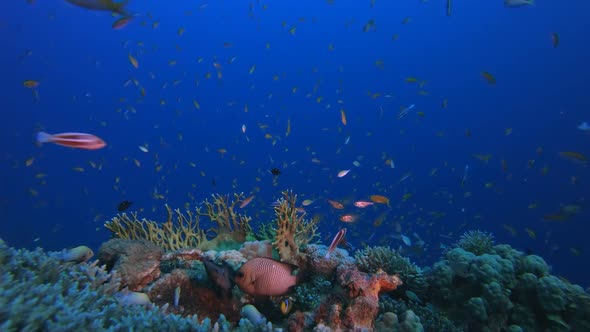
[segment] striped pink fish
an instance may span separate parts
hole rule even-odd
[[[64,133],[56,134],[52,135],[45,132],[39,132],[36,137],[36,141],[40,144],[47,143],[53,143],[67,147],[74,148],[92,150],[100,149],[106,146],[106,143],[100,138],[94,135],[83,133]]]
[[[246,293],[255,296],[278,296],[286,294],[291,288],[297,284],[297,276],[292,275],[293,269],[291,265],[268,258],[254,258],[243,264],[236,274],[235,280],[240,289]]]
[[[325,256],[325,259],[330,259],[331,254],[342,241],[343,243],[346,232],[346,228],[343,228],[335,235],[329,247]]]

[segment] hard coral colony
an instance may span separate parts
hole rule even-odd
[[[351,257],[347,251],[337,248],[326,258],[328,247],[313,243],[317,235],[317,225],[297,212],[297,195],[287,190],[275,206],[274,225],[265,223],[258,232],[268,238],[255,241],[250,217],[236,212],[235,207],[244,202],[244,195],[223,196],[215,195],[194,212],[174,210],[166,206],[167,218],[163,223],[139,218],[137,213],[119,215],[104,224],[114,237],[100,248],[97,261],[88,262],[93,252],[84,246],[57,253],[11,249],[0,241],[0,268],[4,277],[0,282],[0,319],[4,330],[49,330],[70,327],[83,330],[126,330],[144,326],[154,330],[321,331],[590,331],[590,296],[582,289],[550,274],[550,269],[541,257],[525,254],[505,245],[494,245],[491,234],[476,231],[467,233],[432,267],[422,269],[391,247],[366,247]],[[35,318],[27,304],[40,294],[55,301],[40,303],[43,318]],[[215,229],[203,230],[200,218],[206,218]],[[67,307],[71,315],[60,314],[60,307]],[[79,320],[79,312],[87,312],[88,319]]]

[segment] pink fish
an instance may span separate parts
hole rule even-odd
[[[81,149],[92,150],[100,149],[106,146],[106,143],[100,138],[94,135],[83,133],[64,133],[56,134],[52,135],[45,132],[39,132],[36,137],[36,141],[40,144],[47,143],[53,143],[64,146],[68,147]]]
[[[293,274],[293,265],[267,258],[258,257],[250,260],[243,264],[237,272],[235,276],[235,282],[242,291],[253,296],[279,296],[288,293],[292,287],[296,285],[298,281],[298,276]]]
[[[373,202],[363,201],[358,201],[354,202],[354,205],[359,208],[365,208],[369,206],[374,205],[374,203]]]
[[[134,18],[131,16],[123,16],[115,21],[112,25],[112,28],[116,30],[118,30],[122,29],[130,23],[130,21]]]
[[[336,234],[331,243],[325,256],[325,259],[330,259],[331,254],[336,248],[344,239],[346,232],[346,228],[343,228]]]
[[[337,177],[341,178],[347,175],[351,170],[352,169],[347,169],[349,170],[342,170],[338,172]]]
[[[243,200],[239,206],[239,208],[243,208],[250,204],[250,203],[253,199],[256,196],[254,195],[251,196]]]

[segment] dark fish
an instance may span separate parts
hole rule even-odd
[[[133,203],[133,202],[125,200],[119,203],[117,208],[119,212],[122,212],[128,209]]]
[[[277,176],[281,174],[281,172],[278,168],[274,168],[270,170],[271,174],[275,176]]]
[[[232,268],[227,262],[223,261],[222,264],[215,264],[211,259],[204,258],[203,261],[209,279],[213,282],[216,287],[218,292],[222,297],[226,299],[231,297],[232,293],[232,289],[234,285],[235,272]]]

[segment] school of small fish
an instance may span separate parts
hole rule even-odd
[[[320,63],[303,67],[312,78],[309,82],[299,81],[289,69],[271,66],[266,61],[283,47],[265,39],[245,46],[240,40],[218,40],[214,54],[189,48],[197,31],[187,24],[166,22],[173,31],[168,31],[155,12],[133,14],[127,1],[101,0],[65,0],[82,16],[85,10],[102,12],[111,18],[109,32],[122,36],[121,49],[112,51],[127,70],[120,83],[123,91],[114,111],[122,123],[100,120],[86,132],[47,133],[38,129],[34,140],[37,145],[51,144],[81,150],[103,150],[94,152],[80,152],[89,159],[63,167],[78,176],[110,167],[109,152],[124,148],[123,163],[135,170],[148,170],[159,178],[150,189],[153,210],[172,195],[173,189],[165,184],[177,171],[189,169],[195,177],[187,180],[186,206],[193,204],[207,191],[220,187],[237,191],[249,186],[236,207],[254,211],[263,216],[274,206],[263,197],[268,191],[298,181],[313,185],[320,180],[314,174],[322,174],[323,187],[316,192],[303,194],[296,209],[299,214],[322,221],[333,231],[346,224],[349,238],[359,238],[383,244],[399,241],[400,250],[421,254],[426,245],[417,231],[433,234],[431,227],[448,216],[447,206],[464,217],[466,225],[483,222],[485,215],[469,205],[476,196],[492,201],[503,194],[517,177],[523,182],[535,182],[551,173],[558,163],[571,167],[570,174],[563,175],[565,185],[579,189],[587,178],[579,173],[588,167],[588,142],[553,148],[546,144],[526,151],[526,160],[514,160],[473,142],[480,138],[475,126],[454,133],[435,126],[441,113],[453,113],[455,101],[424,73],[403,73],[392,79],[394,86],[371,87],[362,92],[367,105],[357,106],[347,94],[346,83],[341,81],[332,89]],[[396,29],[390,28],[391,23],[369,17],[343,20],[342,28],[367,38],[373,38],[388,28],[387,42],[395,45],[406,37],[405,32],[421,21],[421,17],[402,15],[395,21]],[[521,208],[539,221],[559,223],[574,220],[584,211],[585,199],[544,206],[532,196]],[[143,133],[129,132],[126,142],[107,137],[112,126],[124,131],[125,125],[147,115],[149,107],[158,108],[175,118],[174,125],[156,122]],[[470,71],[470,78],[483,94],[500,90],[512,79],[501,69],[484,63]],[[419,155],[440,155],[446,147],[438,142],[452,139],[467,140],[464,160],[442,160],[437,164],[423,165]],[[287,41],[296,41],[310,32],[316,18],[301,17],[281,22],[275,27]],[[16,79],[18,88],[32,94],[35,103],[42,102],[41,92],[52,83],[43,73],[32,73]],[[144,40],[126,39],[124,33],[134,28],[168,34],[170,45],[152,45],[148,34]],[[570,41],[549,27],[541,36],[546,52],[561,52]],[[433,151],[420,151],[415,143],[405,139],[408,133],[428,126],[433,138]],[[507,122],[487,139],[501,141],[508,146],[522,134],[523,128]],[[265,280],[259,275],[256,287],[241,285],[253,294],[264,293],[281,294],[295,282],[281,265],[285,286],[264,291]],[[376,54],[362,70],[383,73],[398,65],[386,54]],[[536,9],[534,0],[498,0],[498,7],[511,13]],[[40,156],[34,155],[18,162],[28,169],[37,169],[34,178],[38,185],[47,185],[49,172],[38,167]],[[204,114],[219,114],[227,110],[235,121],[229,134],[225,132],[224,123],[198,123]],[[543,238],[536,225],[519,226],[503,224],[502,228],[512,236],[523,233],[531,239]],[[313,112],[297,114],[286,106],[290,97],[311,110],[329,114],[329,121],[316,121]],[[262,20],[270,5],[253,1],[244,12],[254,21]],[[461,15],[457,1],[446,0],[438,14],[450,21]],[[582,119],[569,119],[568,127],[582,139],[588,139],[590,125]],[[210,129],[230,138],[212,137],[195,149],[196,131]],[[426,193],[417,183],[439,181],[443,176],[454,179],[435,191]],[[333,237],[325,258],[345,242],[346,228],[341,228]],[[125,193],[128,183],[120,174],[111,183],[114,193]],[[213,102],[206,91],[212,86],[219,88],[225,99],[220,103]],[[321,45],[324,52],[338,55],[341,47],[335,40]],[[415,153],[418,167],[410,166],[398,143]],[[248,99],[222,89],[225,84],[239,90],[238,84],[244,84]],[[75,104],[98,95],[97,91],[85,91],[72,99]],[[206,3],[184,13],[191,17],[211,10]],[[265,79],[275,85],[286,84],[287,89],[259,90]],[[176,145],[186,148],[183,157],[173,158],[167,154]],[[250,57],[235,50],[247,46],[260,53],[260,57]],[[371,123],[388,125],[387,136],[376,134]],[[436,208],[421,205],[421,201],[432,196],[441,204]],[[301,139],[310,134],[314,142],[302,147],[291,144]],[[168,53],[155,60],[160,49],[172,45],[178,55]],[[350,69],[339,64],[330,69],[336,76]],[[117,208],[120,213],[131,207],[132,201],[121,201]],[[454,236],[455,232],[442,225],[441,238]],[[305,154],[305,159],[287,157],[292,149]],[[41,196],[39,186],[27,189],[32,198]],[[249,143],[258,146],[252,156],[245,153]],[[153,61],[161,61],[170,72],[160,71]],[[281,303],[281,311],[290,311],[289,300]],[[259,260],[260,266],[265,269],[276,263]],[[43,149],[55,154],[59,148],[50,146]],[[33,51],[25,51],[21,57],[30,58]],[[86,131],[80,122],[73,130]],[[318,145],[325,143],[333,150],[327,151]],[[99,69],[103,60],[97,58],[94,64]],[[192,59],[190,64],[183,55],[188,53]],[[211,159],[221,166],[211,168]],[[408,89],[412,94],[395,90]],[[178,304],[179,288],[174,301]]]

